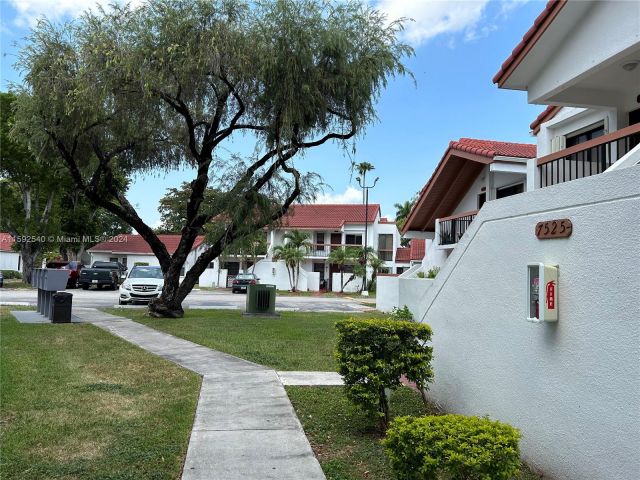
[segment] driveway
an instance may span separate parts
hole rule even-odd
[[[285,296],[276,298],[276,309],[282,311],[295,311],[320,312],[324,311],[339,312],[359,312],[370,310],[371,306],[364,305],[350,298],[344,297],[294,297]],[[193,290],[183,304],[183,308],[210,308],[245,309],[245,294],[233,294],[222,291],[209,291]],[[118,292],[106,290],[91,290],[73,289],[67,291],[73,294],[73,306],[99,308],[118,307]],[[0,304],[22,304],[35,305],[37,301],[37,291],[33,289],[0,289]],[[146,308],[142,305],[127,308]]]

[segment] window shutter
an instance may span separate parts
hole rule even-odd
[[[553,137],[551,144],[551,153],[553,153],[557,152],[566,148],[566,137],[564,136],[555,136],[557,137]]]

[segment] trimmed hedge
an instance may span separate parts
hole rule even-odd
[[[13,270],[1,270],[1,271],[3,275],[4,279],[22,279],[22,275],[21,272]]]
[[[389,405],[385,389],[394,390],[401,385],[400,379],[402,375],[424,389],[434,376],[431,368],[432,348],[426,344],[431,338],[432,331],[429,325],[405,321],[376,319],[351,319],[336,322],[338,334],[336,356],[339,372],[344,378],[346,395],[352,402],[379,419],[384,429],[389,421]]]
[[[521,465],[518,442],[520,438],[520,432],[512,426],[485,418],[471,417],[460,415],[445,415],[422,417],[399,417],[392,422],[383,443],[399,480],[453,479],[478,480],[508,480],[518,473]]]

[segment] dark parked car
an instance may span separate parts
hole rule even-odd
[[[2,288],[3,287],[4,277],[2,272],[0,270],[0,288]]]
[[[67,288],[78,288],[78,282],[81,270],[85,267],[80,262],[74,261],[69,261],[55,260],[47,263],[45,268],[63,269],[70,270],[69,275],[67,283]]]
[[[255,274],[251,273],[239,273],[235,278],[232,283],[232,293],[241,292],[246,293],[248,285],[254,285],[258,283],[259,279]]]
[[[98,261],[93,264],[91,268],[83,268],[80,273],[78,284],[85,290],[92,286],[96,286],[97,289],[101,289],[104,285],[113,290],[117,288],[123,275],[128,270],[125,266],[118,262],[110,262]]]

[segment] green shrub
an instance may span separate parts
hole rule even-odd
[[[149,263],[147,262],[134,262],[134,266],[149,266]]]
[[[518,473],[520,467],[519,442],[520,432],[512,426],[485,418],[471,417],[460,415],[446,415],[422,417],[399,417],[392,422],[383,443],[399,480],[453,479],[478,480],[508,480]]]
[[[416,273],[416,278],[427,278],[425,272],[421,271],[420,271]]]
[[[434,266],[428,270],[426,277],[430,279],[435,279],[440,270],[440,267],[436,266]]]
[[[413,315],[406,304],[402,308],[394,307],[391,313],[390,318],[394,320],[398,320],[413,321]]]
[[[434,376],[431,368],[432,348],[425,343],[431,339],[431,328],[425,324],[386,319],[352,319],[337,322],[338,338],[336,356],[339,372],[344,376],[346,396],[355,404],[379,419],[383,430],[389,422],[389,405],[385,389],[391,391],[401,386],[400,377],[403,375],[423,390]]]
[[[21,272],[13,270],[1,270],[1,271],[3,275],[4,279],[22,279],[22,275]]]

